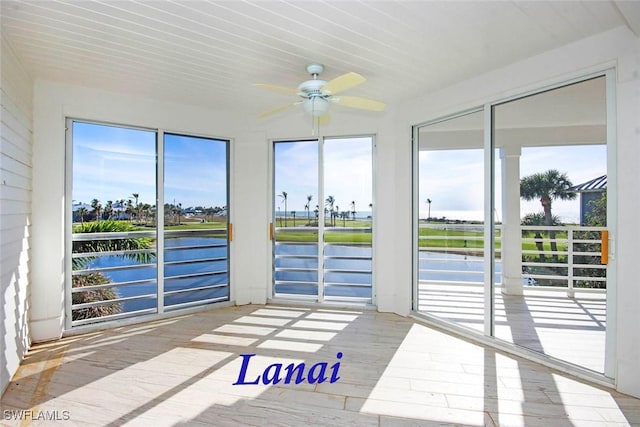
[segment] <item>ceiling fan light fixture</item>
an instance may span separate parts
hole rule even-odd
[[[303,103],[303,108],[306,113],[310,114],[314,117],[319,117],[324,115],[328,112],[329,106],[329,101],[321,97],[312,97],[307,99]]]

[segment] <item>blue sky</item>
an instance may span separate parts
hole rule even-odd
[[[445,217],[453,219],[482,220],[483,216],[484,194],[483,184],[484,176],[483,149],[463,150],[423,151],[419,154],[420,183],[419,189],[420,201],[419,209],[421,219],[428,216],[427,198],[431,199],[431,217]],[[520,177],[552,169],[556,169],[567,174],[574,185],[588,181],[606,173],[607,154],[605,145],[584,145],[580,146],[564,146],[523,148],[520,160]],[[554,201],[552,207],[553,214],[559,216],[562,222],[579,222],[579,198],[573,201]],[[496,152],[496,211],[496,219],[500,220],[501,214],[500,188],[501,184],[500,170],[501,166],[499,156]],[[533,212],[541,212],[542,208],[539,201],[521,201],[521,216]]]
[[[98,198],[104,206],[108,200],[133,199],[132,193],[139,193],[139,203],[155,204],[156,149],[155,132],[75,122],[74,126],[73,173],[73,201],[89,204],[93,198]],[[464,219],[482,219],[483,203],[483,155],[481,149],[421,152],[419,157],[420,175],[420,217],[426,217],[428,209],[427,198],[432,199],[431,216]],[[226,206],[226,141],[166,134],[165,139],[165,203],[182,203],[183,208],[191,206]],[[367,212],[372,201],[372,157],[371,138],[336,138],[325,140],[324,155],[325,198],[332,194],[341,210],[350,210],[351,201],[355,201],[357,212]],[[303,213],[307,195],[313,195],[312,211],[318,203],[318,141],[277,143],[275,151],[276,168],[275,193],[288,192],[288,210]],[[521,159],[521,177],[554,168],[566,173],[575,185],[606,173],[606,147],[602,145],[572,146],[523,148]],[[579,215],[579,201],[554,201],[553,212],[565,222],[577,222]],[[539,201],[521,202],[521,214],[541,211]],[[501,205],[499,195],[496,199],[497,219],[500,219]],[[284,210],[282,199],[275,197],[276,209]],[[500,188],[500,175],[496,174],[496,188]],[[496,157],[498,171],[500,167],[499,155]]]
[[[351,210],[351,201],[355,202],[356,212],[370,212],[369,205],[372,201],[372,140],[369,136],[362,138],[337,138],[325,139],[323,155],[324,163],[324,197],[333,196],[340,211]],[[275,209],[284,212],[284,204],[278,195],[287,192],[287,210],[305,213],[304,207],[307,202],[307,195],[312,195],[311,212],[317,204],[323,208],[324,202],[318,204],[318,141],[302,141],[300,142],[280,142],[275,144],[274,158],[275,162]]]
[[[227,205],[226,196],[227,173],[226,168],[226,157],[227,143],[224,141],[165,134],[165,203],[181,203],[183,207],[195,206],[212,207],[218,206],[222,207]]]
[[[89,203],[96,197],[104,206],[108,200],[133,200],[133,193],[139,193],[139,203],[155,204],[156,156],[156,134],[152,131],[75,122],[73,132],[73,203]],[[165,134],[165,203],[181,203],[184,208],[192,206],[226,206],[226,141]],[[325,139],[324,159],[325,163],[325,197],[332,194],[341,210],[351,210],[351,202],[355,201],[357,212],[369,211],[369,205],[372,201],[372,173],[371,138]],[[318,202],[318,141],[292,143],[277,143],[276,148],[276,193],[288,192],[288,210],[304,213],[307,195],[312,195],[312,212]],[[281,198],[276,197],[276,208],[285,211]]]
[[[156,132],[142,130],[75,122],[73,128],[73,203],[89,203],[96,197],[104,206],[108,200],[133,199],[132,193],[139,193],[139,203],[156,204]],[[181,203],[183,208],[200,205],[205,206],[226,206],[226,141],[165,134],[165,203]]]

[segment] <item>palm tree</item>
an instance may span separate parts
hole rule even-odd
[[[545,215],[542,211],[538,213],[530,213],[524,216],[521,223],[524,226],[541,226],[545,225]],[[541,230],[533,230],[535,241],[536,246],[539,252],[539,258],[541,262],[545,262],[544,248],[543,243],[543,239],[542,235]],[[552,225],[556,225],[560,224],[559,218],[556,216],[552,216]],[[526,231],[523,233],[528,234],[528,232]]]
[[[306,211],[307,209],[308,225],[310,225],[310,211],[311,201],[313,197],[312,195],[307,195],[307,203],[305,206]]]
[[[107,200],[107,204],[105,205],[104,206],[104,213],[107,217],[107,219],[111,219],[111,215],[113,215],[113,200]]]
[[[87,209],[84,207],[80,207],[77,212],[80,218],[81,225],[82,224],[84,223],[84,217],[89,213]]]
[[[139,193],[132,193],[133,198],[134,196],[135,201],[136,215],[136,219],[139,224],[140,221],[140,212],[138,200],[139,196]]]
[[[125,200],[123,199],[121,199],[117,201],[119,205],[119,211],[117,217],[117,219],[123,219],[123,214],[125,210]]]
[[[326,206],[325,212],[330,212],[331,214],[330,221],[333,217],[333,211],[335,200],[334,196],[330,195],[326,198],[325,202],[325,206]]]
[[[538,173],[522,178],[520,184],[520,195],[525,200],[529,200],[539,199],[543,208],[545,221],[545,225],[549,226],[553,226],[553,216],[551,211],[553,199],[566,200],[572,200],[576,198],[576,193],[569,190],[573,185],[565,173],[561,173],[554,168],[543,173]],[[554,230],[550,229],[549,235],[551,242],[551,250],[554,251],[553,257],[554,261],[558,261],[557,246],[555,239],[556,234]]]
[[[287,209],[287,200],[288,194],[286,191],[282,191],[282,193],[277,196],[283,199],[284,205],[284,212],[285,222],[285,226],[286,228]]]
[[[101,220],[100,219],[100,215],[102,207],[102,206],[99,201],[99,200],[94,198],[91,203],[91,207],[92,207],[95,214],[96,220],[97,221]]]
[[[129,217],[130,222],[132,222],[133,216],[133,204],[131,199],[130,199],[127,201],[125,213],[127,213]]]
[[[141,211],[143,219],[144,217],[144,221],[145,227],[147,223],[151,212],[151,205],[147,203],[141,206]]]
[[[177,216],[177,220],[178,220],[177,224],[180,225],[181,221],[182,206],[179,202],[175,208],[175,209]]]

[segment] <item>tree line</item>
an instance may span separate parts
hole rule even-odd
[[[341,211],[334,196],[328,195],[324,202],[324,213],[325,223],[328,218],[330,225],[335,227],[337,218],[343,219],[343,226],[347,219],[356,220],[356,204],[354,200],[350,202],[348,210]],[[281,199],[281,205],[284,205],[284,216],[277,215],[281,226],[285,226],[290,213],[294,227],[297,214],[296,210],[289,212],[287,206],[289,195],[285,190],[276,196]],[[320,210],[320,205],[316,204],[313,210],[314,216],[314,222],[312,222],[311,211],[313,195],[306,195],[307,203],[303,206],[306,212],[307,222],[306,226],[318,225]],[[370,203],[368,208],[372,209],[372,203]]]
[[[126,220],[139,225],[154,224],[156,217],[156,204],[139,203],[139,193],[132,193],[132,197],[128,199],[109,200],[103,205],[99,199],[93,198],[90,204],[90,209],[81,205],[73,214],[73,221],[81,223],[88,221],[115,220]],[[192,213],[200,217],[205,221],[211,221],[216,217],[224,216],[227,210],[227,206],[212,206],[208,207],[200,206],[183,208],[181,203],[164,203],[164,215],[168,223],[174,223],[179,224],[183,215]]]

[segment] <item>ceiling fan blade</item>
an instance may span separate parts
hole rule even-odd
[[[300,103],[301,102],[293,102],[291,103],[279,106],[270,110],[268,110],[262,113],[258,116],[258,118],[262,118],[275,114],[292,107]]]
[[[322,91],[331,94],[336,94],[352,88],[365,82],[366,80],[364,77],[354,72],[349,72],[338,77],[328,82],[323,86]]]
[[[293,88],[290,88],[282,86],[270,84],[262,84],[258,83],[252,85],[255,87],[281,92],[285,92],[284,93],[297,95],[298,94],[298,90]]]
[[[384,110],[385,104],[379,101],[369,99],[360,97],[350,96],[341,96],[333,98],[333,101],[341,105],[346,107],[379,112]]]
[[[329,123],[330,121],[331,115],[328,113],[317,118],[318,124],[321,125],[325,125]]]

